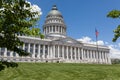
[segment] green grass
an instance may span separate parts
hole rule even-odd
[[[75,64],[59,63],[61,64],[53,63],[18,63],[19,65],[19,67],[15,68],[6,68],[5,70],[1,71],[0,72],[0,80],[120,80],[120,65],[103,65],[87,64]]]

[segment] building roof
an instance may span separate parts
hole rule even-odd
[[[51,10],[48,14],[48,16],[62,16],[60,12],[58,10],[56,6],[57,5],[53,5],[52,9]]]

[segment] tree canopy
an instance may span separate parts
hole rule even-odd
[[[114,10],[110,11],[107,15],[107,17],[114,18],[112,19],[119,18],[120,18],[120,10]],[[116,42],[116,41],[120,36],[120,25],[118,25],[116,29],[112,32],[114,32],[114,37],[112,41],[115,42]]]
[[[42,35],[40,29],[39,28],[35,28],[29,29],[31,28],[26,28],[22,31],[26,34],[23,35],[27,35],[30,36],[28,35],[32,36],[36,36],[41,38],[42,40],[44,37],[43,33]]]
[[[44,36],[40,33],[40,29],[36,28],[34,28],[35,25],[37,21],[38,21],[41,14],[41,12],[40,8],[37,7],[39,6],[33,5],[29,2],[26,0],[0,0],[0,47],[6,47],[8,50],[13,51],[17,53],[21,56],[25,56],[29,55],[29,53],[24,51],[24,50],[18,48],[18,46],[22,46],[23,44],[24,43],[20,41],[17,35],[18,34],[23,35],[25,34],[29,35],[33,35],[37,36],[38,35],[43,37]],[[28,31],[25,31],[26,30]]]

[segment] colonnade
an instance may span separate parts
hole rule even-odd
[[[65,27],[61,26],[52,25],[50,26],[45,26],[43,32],[44,30],[44,34],[52,33],[56,33],[67,34],[65,33],[66,31]]]
[[[104,51],[99,51],[95,50],[85,49],[81,47],[72,46],[62,45],[53,45],[37,44],[29,43],[25,43],[22,47],[18,47],[26,51],[32,53],[28,56],[23,58],[27,58],[25,59],[27,62],[27,59],[31,59],[35,60],[33,59],[42,60],[40,59],[49,60],[56,60],[65,62],[69,62],[84,63],[109,63],[109,57],[108,52]],[[21,57],[17,54],[13,52],[7,50],[7,48],[0,48],[0,54],[1,56],[6,58],[6,57],[10,58],[8,57],[19,58]]]

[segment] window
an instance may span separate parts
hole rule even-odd
[[[53,27],[53,32],[55,32],[55,24]]]
[[[30,44],[30,52],[33,53],[33,44]]]
[[[8,56],[10,56],[10,52],[8,50],[7,55]]]
[[[25,43],[25,51],[29,52],[28,51],[28,43]]]
[[[14,58],[16,55],[16,53],[14,51],[13,54]]]
[[[36,44],[35,47],[35,53],[38,53],[38,44]]]

